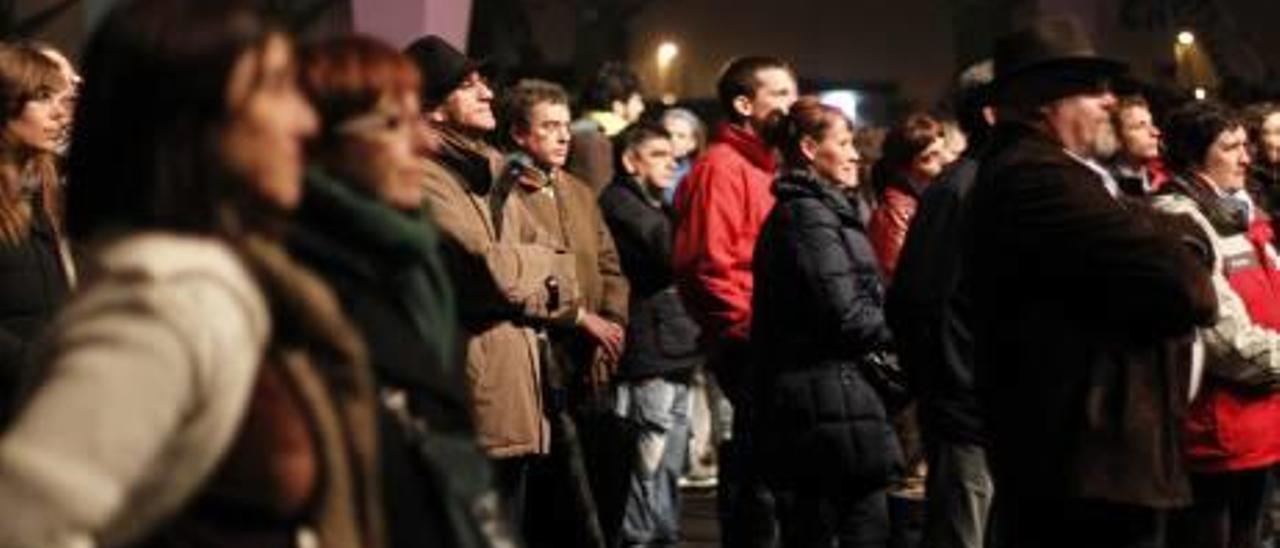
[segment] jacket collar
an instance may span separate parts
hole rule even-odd
[[[620,116],[611,111],[599,110],[587,112],[585,118],[589,119],[598,124],[601,130],[606,136],[613,137],[627,127],[628,122]]]
[[[774,193],[780,201],[802,198],[816,199],[834,212],[844,224],[859,226],[863,225],[855,208],[846,197],[837,191],[832,184],[828,183],[810,170],[804,169],[793,169],[781,175],[774,185]]]
[[[493,148],[483,141],[445,125],[434,126],[441,139],[441,148],[434,158],[457,173],[470,188],[472,192],[483,195],[488,195],[496,179],[495,175],[498,171],[497,155]]]
[[[777,169],[777,161],[773,150],[766,145],[762,139],[753,132],[740,126],[726,123],[718,128],[715,141],[727,144],[759,169],[772,173]]]
[[[615,176],[613,183],[619,186],[626,191],[634,195],[645,204],[659,210],[665,210],[666,207],[663,202],[661,195],[653,193],[634,177],[625,173],[620,173]]]
[[[1248,227],[1248,214],[1242,215],[1236,210],[1225,205],[1222,196],[1206,182],[1191,174],[1180,173],[1174,175],[1161,189],[1159,194],[1178,194],[1186,197],[1194,201],[1200,211],[1220,235],[1233,235],[1246,231]]]

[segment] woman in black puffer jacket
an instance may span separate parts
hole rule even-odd
[[[885,489],[900,458],[881,399],[860,371],[857,363],[889,347],[892,339],[882,314],[883,292],[875,256],[854,208],[837,188],[857,184],[857,154],[853,147],[850,122],[836,109],[804,99],[794,105],[773,140],[783,152],[787,168],[775,183],[776,205],[765,224],[755,251],[752,343],[759,413],[755,419],[765,474],[776,493],[784,547],[831,546],[834,540],[842,547],[885,547],[889,536]]]

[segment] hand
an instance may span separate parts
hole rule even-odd
[[[603,318],[595,313],[584,311],[578,325],[581,330],[595,341],[603,353],[606,360],[610,362],[617,363],[620,359],[623,349],[625,333],[622,327],[617,324]]]

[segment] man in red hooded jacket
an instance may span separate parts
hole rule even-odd
[[[749,440],[745,428],[750,411],[749,393],[747,336],[750,330],[752,287],[752,258],[757,236],[775,201],[771,189],[776,167],[774,153],[762,138],[798,98],[796,80],[791,67],[780,59],[753,56],[735,59],[727,66],[717,85],[719,99],[730,121],[718,129],[712,144],[679,187],[675,200],[678,219],[672,257],[677,285],[689,309],[701,325],[708,346],[710,366],[733,405],[735,414],[733,438],[721,450],[719,493],[722,538],[726,547],[771,546],[774,533],[771,505],[750,457]]]

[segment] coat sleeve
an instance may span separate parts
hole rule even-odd
[[[837,325],[846,355],[853,357],[869,351],[884,349],[891,343],[891,337],[878,296],[871,293],[865,285],[869,279],[878,282],[878,273],[867,271],[861,272],[847,251],[849,247],[840,235],[840,223],[833,213],[819,206],[807,206],[802,203],[793,202],[787,205],[793,228],[790,232],[786,246],[793,250],[801,278],[797,282],[803,284],[816,299],[817,308],[814,312],[825,319],[821,325]],[[869,252],[871,248],[865,244],[863,250]]]
[[[1219,243],[1213,238],[1214,266],[1212,281],[1218,301],[1218,319],[1213,325],[1200,329],[1206,352],[1206,373],[1235,383],[1253,386],[1275,385],[1280,379],[1280,334],[1253,322],[1242,298],[1236,293],[1223,273],[1223,259]],[[1155,207],[1172,214],[1184,215],[1193,220],[1209,235],[1216,234],[1209,222],[1196,208],[1193,202],[1184,198],[1170,196],[1157,198],[1154,203]]]
[[[709,331],[729,339],[745,341],[749,335],[751,314],[751,293],[735,276],[737,271],[750,265],[739,236],[746,232],[744,215],[746,198],[741,174],[709,162],[698,163],[677,192],[684,193],[679,199],[681,218],[677,230],[673,256],[675,274],[681,294]]]
[[[0,536],[0,547],[85,547],[110,524],[138,527],[136,523],[116,523],[141,484],[151,475],[175,435],[195,414],[222,407],[208,402],[218,398],[236,411],[225,416],[225,439],[201,440],[212,455],[222,454],[229,446],[253,385],[264,348],[267,329],[261,319],[255,322],[245,302],[220,285],[189,280],[156,286],[99,284],[68,310],[53,334],[45,359],[50,375],[0,441]]]
[[[444,251],[461,297],[460,301],[462,316],[481,318],[513,316],[539,320],[554,320],[564,315],[577,304],[577,280],[572,254],[548,245],[549,238],[539,238],[530,222],[522,222],[528,215],[518,200],[507,200],[504,207],[520,209],[514,216],[516,226],[503,227],[520,235],[515,241],[495,241],[483,219],[483,214],[449,176],[431,175],[424,186],[428,210],[444,236]],[[547,284],[550,279],[556,280],[557,295],[553,295]]]
[[[902,249],[905,243],[911,219],[911,211],[898,202],[902,198],[891,198],[877,208],[873,214],[869,224],[869,230],[871,242],[876,252],[877,259],[886,280],[892,279],[896,271]]]
[[[1055,288],[1067,306],[1088,308],[1081,311],[1117,330],[1142,339],[1167,337],[1212,324],[1217,305],[1207,266],[1191,249],[1204,246],[1202,233],[1170,228],[1152,211],[1123,205],[1109,195],[1086,167],[1073,168],[1059,165],[1036,165],[1009,171],[1001,178],[991,182],[1001,191],[999,209],[991,213],[1004,217],[1008,240],[1025,260],[1018,268]]]

